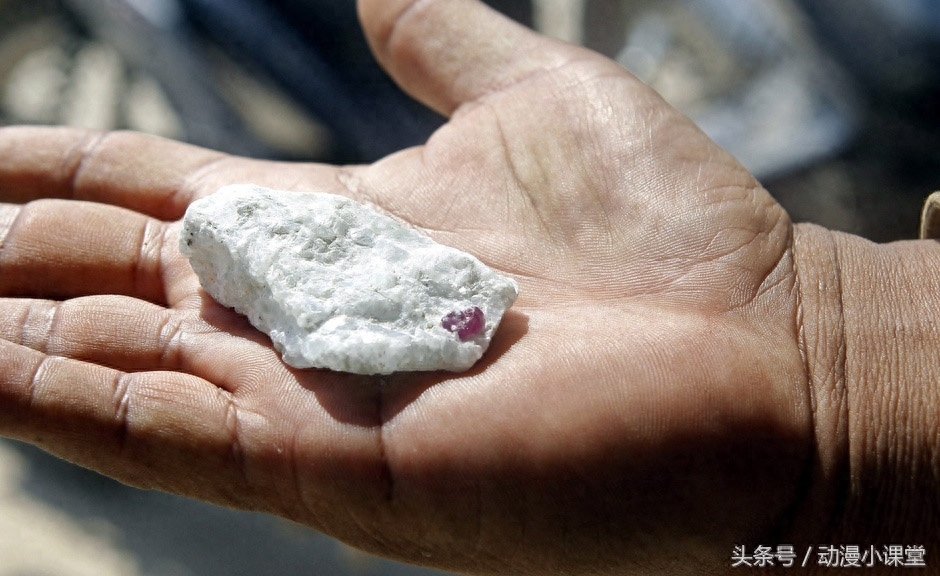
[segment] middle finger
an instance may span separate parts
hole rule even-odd
[[[4,205],[6,217],[0,220],[0,296],[14,296],[59,299],[101,293],[123,294],[158,303],[167,302],[161,270],[169,249],[176,250],[166,242],[169,226],[162,222],[123,208],[88,202],[46,199],[22,205]]]

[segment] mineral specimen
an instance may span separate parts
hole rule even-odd
[[[473,256],[438,243],[395,220],[344,197],[322,193],[303,193],[272,190],[253,185],[234,185],[193,203],[187,210],[180,234],[180,247],[208,293],[220,303],[244,314],[255,327],[268,334],[286,363],[297,368],[324,368],[361,374],[387,374],[398,371],[437,370],[465,371],[483,355],[505,312],[519,294],[516,282],[493,271]]]
[[[461,311],[454,311],[446,315],[442,320],[442,326],[446,329],[452,332],[456,332],[461,340],[465,340],[478,334],[485,328],[485,317],[481,309],[475,306],[469,309]]]

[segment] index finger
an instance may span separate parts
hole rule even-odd
[[[175,220],[182,216],[194,193],[193,178],[206,168],[225,161],[228,157],[221,153],[152,136],[129,132],[105,133],[79,129],[30,126],[0,128],[0,202],[22,203],[41,198],[57,198],[83,200],[118,205],[162,219]]]
[[[0,128],[0,203],[26,203],[33,200],[51,198],[89,201],[122,207],[165,221],[180,220],[191,202],[216,191],[225,184],[252,183],[283,190],[316,190],[354,196],[353,191],[337,180],[337,168],[325,164],[271,161],[238,157],[188,144],[135,132],[99,132],[75,128],[30,126]]]

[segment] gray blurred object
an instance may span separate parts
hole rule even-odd
[[[213,81],[215,74],[194,40],[184,32],[181,7],[176,0],[63,0],[65,5],[83,24],[95,39],[112,47],[133,67],[144,71],[157,80],[179,116],[186,140],[196,144],[243,155],[268,156],[273,153],[248,131],[231,105],[220,94]]]
[[[849,73],[863,103],[860,129],[850,149],[835,161],[822,164],[772,183],[772,191],[796,217],[831,225],[832,221],[820,218],[828,212],[826,204],[841,204],[843,214],[851,214],[850,219],[838,218],[835,227],[881,241],[915,238],[918,232],[918,217],[925,198],[932,191],[940,188],[940,18],[940,2],[933,0],[859,0],[851,2],[836,0],[798,0],[798,4],[809,18],[819,45]]]
[[[905,172],[928,177],[940,171],[940,72],[940,3],[936,0],[863,0],[847,3],[836,0],[800,0],[800,4],[812,18],[820,43],[843,64],[865,95],[870,127],[884,143],[891,143],[890,158],[908,165],[903,168]],[[936,179],[929,179],[931,188],[940,186]]]
[[[16,33],[37,22],[54,23],[54,33],[33,34],[33,54],[14,54],[18,49],[6,50],[0,33],[0,81],[7,95],[1,113],[6,122],[80,125],[103,129],[127,128],[156,133],[232,153],[269,158],[314,160],[342,163],[371,162],[398,150],[423,143],[445,120],[405,95],[378,65],[370,51],[357,19],[355,0],[37,0],[31,4],[21,0],[0,0],[0,7],[36,21],[1,26]],[[495,7],[523,23],[532,20],[529,0],[486,0]],[[3,63],[12,61],[16,74],[3,74]]]
[[[788,0],[763,0],[759,2],[738,2],[731,0],[679,0],[672,2],[632,3],[623,45],[616,55],[618,61],[660,92],[670,102],[688,115],[713,139],[734,155],[758,178],[768,178],[811,164],[845,149],[858,125],[855,93],[844,72],[819,49],[801,9]]]
[[[815,23],[820,42],[829,50],[840,58],[855,77],[869,89],[894,95],[904,95],[935,88],[940,82],[940,3],[936,0],[858,0],[850,3],[839,0],[799,0],[799,4]]]
[[[0,0],[0,110],[5,123],[61,124],[106,130],[134,129],[237,153],[264,156],[276,155],[276,150],[250,130],[241,115],[216,87],[217,70],[211,68],[191,41],[172,31],[173,0],[148,0],[152,7],[163,6],[163,21],[153,10],[146,16],[128,0]]]
[[[423,143],[444,120],[406,95],[378,66],[359,26],[354,0],[60,0],[92,36],[115,49],[131,66],[149,73],[165,91],[179,117],[187,141],[221,150],[255,156],[308,159],[344,163],[370,162],[407,147]],[[518,19],[528,18],[528,0],[496,0],[496,7]],[[259,103],[262,89],[269,98]]]

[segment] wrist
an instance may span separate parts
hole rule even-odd
[[[934,321],[940,313],[940,244],[933,242],[903,242],[879,246],[853,235],[831,232],[813,225],[799,225],[794,235],[794,256],[797,273],[801,345],[813,401],[816,459],[801,521],[818,529],[806,537],[832,539],[814,544],[928,544],[937,539],[936,495],[940,492],[940,455],[937,448],[940,404],[940,322]]]

